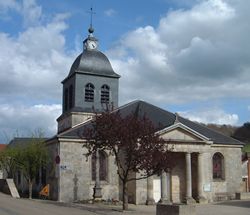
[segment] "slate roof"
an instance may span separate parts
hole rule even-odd
[[[137,100],[120,107],[116,111],[120,111],[121,116],[125,116],[132,113],[136,114],[140,117],[143,117],[145,115],[150,119],[158,131],[168,127],[174,124],[176,118],[175,114],[170,112],[148,103],[140,100]],[[220,133],[198,123],[192,121],[178,115],[178,121],[193,130],[201,134],[206,137],[210,140],[217,144],[238,145],[244,145],[244,143]],[[90,126],[90,122],[86,122],[80,125],[79,125],[57,135],[57,137],[70,138],[78,138],[81,136],[82,132],[85,128]]]
[[[63,80],[63,82],[74,74],[77,73],[99,76],[111,77],[120,78],[120,77],[121,76],[114,72],[114,71],[107,57],[101,52],[97,50],[84,50],[75,60],[71,67],[68,77],[65,77],[67,78]]]
[[[38,142],[43,142],[44,140],[44,142],[49,138],[29,138],[23,137],[19,138],[20,137],[12,139],[8,145],[8,146],[13,147],[18,146],[22,147],[33,142],[33,143],[37,141]]]

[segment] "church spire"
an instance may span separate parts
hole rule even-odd
[[[89,33],[88,37],[83,41],[83,49],[85,50],[89,50],[89,51],[93,50],[97,50],[98,46],[98,39],[95,38],[93,34],[94,33],[94,29],[92,24],[93,14],[95,14],[95,12],[93,12],[93,8],[91,6],[90,11],[87,12],[90,14],[90,23],[89,30],[88,28]]]
[[[97,50],[98,46],[98,39],[95,38],[93,34],[94,30],[94,29],[92,25],[93,14],[95,14],[95,12],[93,12],[93,8],[91,7],[90,11],[87,13],[90,13],[90,26],[88,30],[89,34],[87,38],[83,41],[84,47],[83,45],[85,51],[86,50]]]
[[[88,30],[88,31],[90,34],[91,36],[93,34],[94,30],[92,23],[93,25],[93,14],[95,14],[95,12],[93,12],[93,8],[91,7],[89,12],[90,14],[90,26]]]

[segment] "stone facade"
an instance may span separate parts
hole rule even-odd
[[[53,138],[47,141],[48,146],[51,152],[52,164],[49,168],[48,182],[51,186],[51,197],[56,200],[68,202],[93,199],[93,187],[97,191],[101,186],[101,198],[105,200],[122,200],[122,187],[117,174],[117,167],[113,156],[107,156],[107,178],[99,183],[99,165],[95,166],[96,173],[94,178],[91,158],[86,160],[85,154],[87,153],[81,134],[95,112],[102,112],[106,106],[112,105],[124,116],[134,112],[139,117],[148,116],[157,129],[158,133],[169,142],[173,152],[178,153],[180,156],[171,172],[164,173],[160,176],[153,176],[149,179],[129,182],[128,187],[128,198],[131,203],[140,204],[150,204],[160,197],[162,203],[171,201],[178,203],[184,202],[188,204],[196,202],[212,202],[224,197],[228,199],[235,197],[235,193],[240,191],[241,175],[241,150],[242,144],[231,138],[219,134],[191,121],[142,101],[135,101],[118,108],[118,99],[119,75],[115,73],[107,57],[94,47],[88,47],[89,42],[97,41],[93,35],[93,28],[84,43],[86,47],[73,63],[68,76],[63,81],[63,113],[58,119],[58,134]],[[223,177],[214,179],[213,159],[215,154],[221,157],[223,165]],[[54,163],[55,157],[60,157],[60,163]],[[108,91],[102,91],[104,85]],[[100,159],[96,155],[96,160]]]
[[[58,131],[59,133],[64,131],[66,130],[89,120],[92,119],[93,115],[94,115],[93,113],[79,112],[69,112],[62,115],[57,119],[58,123]]]
[[[84,200],[89,200],[93,199],[93,188],[95,183],[92,179],[91,174],[91,156],[87,159],[85,155],[87,151],[82,140],[74,141],[65,140],[61,140],[57,142],[48,143],[50,148],[54,151],[57,146],[58,154],[60,157],[60,164],[54,164],[56,170],[53,175],[55,176],[50,179],[50,184],[53,184],[54,189],[51,190],[51,197],[55,200],[66,202],[70,202]],[[106,200],[119,200],[119,190],[117,172],[113,156],[108,156],[108,176],[107,181],[101,181],[102,194],[102,198]],[[54,152],[54,158],[56,155]]]
[[[166,139],[172,139],[174,151],[182,154],[176,165],[171,172],[171,191],[170,198],[172,202],[179,203],[184,202],[187,194],[187,176],[185,172],[186,168],[185,154],[190,153],[191,165],[191,197],[197,201],[199,201],[199,197],[201,196],[209,202],[218,201],[223,197],[227,199],[235,199],[235,192],[240,192],[241,180],[241,146],[237,145],[234,146],[230,145],[213,144],[209,141],[203,141],[191,133],[189,134],[185,131],[181,132],[180,127],[172,131],[161,134]],[[222,154],[224,158],[224,169],[225,175],[223,179],[213,179],[213,155],[218,152]]]

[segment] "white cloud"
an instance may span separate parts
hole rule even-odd
[[[42,7],[37,5],[35,0],[23,0],[22,9],[21,13],[22,12],[24,20],[24,25],[27,26],[38,24],[42,14]]]
[[[104,11],[104,14],[109,17],[114,17],[112,16],[116,15],[117,12],[113,9],[111,8],[109,9]]]
[[[250,86],[248,82],[250,78],[250,46],[249,39],[250,29],[249,22],[250,16],[249,12],[250,1],[234,0],[192,0],[197,3],[189,9],[177,10],[171,10],[161,18],[157,27],[149,26],[141,27],[130,32],[123,36],[118,46],[107,52],[115,71],[123,76],[120,80],[120,96],[121,104],[133,99],[142,99],[163,106],[180,103],[218,99],[218,98],[241,97],[249,98],[250,92]],[[46,105],[50,100],[50,103],[60,103],[62,91],[60,81],[65,78],[75,57],[75,49],[70,54],[65,51],[65,31],[68,27],[66,20],[70,14],[57,14],[52,21],[44,19],[42,8],[33,0],[16,1],[8,0],[0,0],[0,16],[8,16],[8,10],[13,10],[22,16],[24,28],[26,29],[14,37],[0,31],[0,84],[1,88],[0,95],[0,131],[10,133],[17,129],[24,133],[28,130],[32,130],[34,126],[46,128],[48,133],[54,133],[56,124],[55,119],[60,113],[60,105]],[[236,114],[227,113],[220,109],[191,111],[183,114],[197,121],[225,124],[237,124],[239,119]],[[112,9],[105,11],[107,16],[114,16],[117,12]]]
[[[237,114],[233,114],[227,113],[223,110],[218,108],[209,108],[211,109],[195,110],[183,112],[180,112],[180,115],[193,121],[199,122],[207,124],[209,123],[218,124],[234,125],[238,125],[239,121],[239,118]]]
[[[12,10],[18,13],[22,16],[23,21],[23,25],[26,27],[31,25],[35,25],[38,24],[42,15],[42,7],[38,5],[37,6],[36,0],[24,0],[20,1],[12,0],[0,0],[0,14],[2,15],[2,19],[9,19],[8,13],[11,9]]]
[[[16,11],[23,17],[26,28],[15,37],[0,31],[0,42],[1,46],[0,51],[0,83],[1,87],[0,96],[0,141],[5,141],[2,134],[13,134],[17,129],[20,134],[26,134],[33,131],[37,128],[41,128],[45,130],[48,135],[55,134],[57,124],[55,120],[60,114],[61,110],[61,105],[48,105],[48,103],[61,103],[62,86],[60,82],[66,77],[75,56],[75,51],[71,49],[70,53],[65,51],[65,37],[64,32],[68,27],[66,21],[70,14],[56,14],[52,20],[47,20],[46,23],[42,22],[42,9],[32,0],[24,0],[20,6],[20,11]],[[14,8],[10,3],[9,8]]]
[[[7,134],[6,139],[0,138],[4,141],[9,141],[17,132],[21,136],[25,136],[29,135],[37,130],[41,128],[45,132],[46,136],[50,137],[56,133],[57,129],[57,125],[56,120],[61,113],[61,105],[56,104],[48,105],[38,104],[40,105],[27,106],[19,105],[1,104],[0,107],[0,136]]]
[[[1,66],[0,71],[0,83],[2,89],[0,93],[1,97],[9,100],[13,97],[17,97],[17,96],[35,99],[57,99],[61,97],[61,87],[60,80],[64,79],[69,70],[73,60],[73,56],[65,52],[65,38],[62,32],[68,27],[61,15],[60,19],[57,17],[45,26],[39,25],[35,27],[31,27],[19,34],[17,38],[12,37],[7,34],[0,32],[0,42],[1,46],[0,53],[0,62]]]
[[[0,0],[0,9],[3,10],[13,9],[17,10],[19,7],[18,3],[14,0]]]
[[[156,104],[172,104],[232,97],[249,97],[250,93],[250,85],[247,83],[250,78],[250,45],[248,37],[250,33],[250,27],[248,22],[250,15],[245,8],[250,8],[250,2],[238,0],[209,0],[207,1],[201,1],[189,9],[177,10],[171,10],[161,19],[157,28],[151,26],[141,27],[133,31],[127,33],[121,40],[119,46],[114,47],[112,51],[107,52],[110,58],[116,72],[123,76],[120,80],[121,90],[121,99],[122,103],[135,98],[140,98]]]
[[[17,1],[13,0],[0,0],[0,19],[5,20],[7,20],[11,18],[8,16],[8,12],[11,10],[18,11],[20,11],[21,7],[21,6]]]

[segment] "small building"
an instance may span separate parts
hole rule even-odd
[[[5,179],[6,177],[6,173],[4,169],[1,169],[1,165],[0,167],[0,179]],[[0,152],[4,150],[6,148],[6,144],[0,144]]]
[[[118,108],[118,89],[120,76],[114,71],[107,57],[98,50],[98,40],[93,36],[94,30],[90,27],[88,37],[83,41],[84,47],[82,53],[75,59],[67,77],[63,80],[62,113],[58,120],[58,133],[52,138],[47,141],[53,162],[47,171],[47,181],[50,185],[50,195],[52,199],[65,202],[93,199],[93,189],[95,182],[95,167],[96,161],[100,163],[101,198],[108,201],[121,200],[121,187],[117,173],[117,168],[114,158],[105,152],[101,152],[99,162],[94,157],[87,159],[85,155],[87,150],[84,146],[84,138],[82,132],[90,122],[94,113],[103,111],[107,106],[111,106],[118,110],[124,115],[136,112],[141,116],[145,115],[153,122],[161,136],[173,144],[173,150],[182,154],[176,167],[168,175],[154,176],[144,180],[130,182],[129,187],[129,202],[137,204],[142,204],[159,201],[165,194],[172,202],[179,203],[184,202],[188,203],[197,202],[209,202],[227,199],[235,199],[235,192],[240,192],[241,180],[241,151],[243,143],[199,124],[143,101],[136,100]]]

